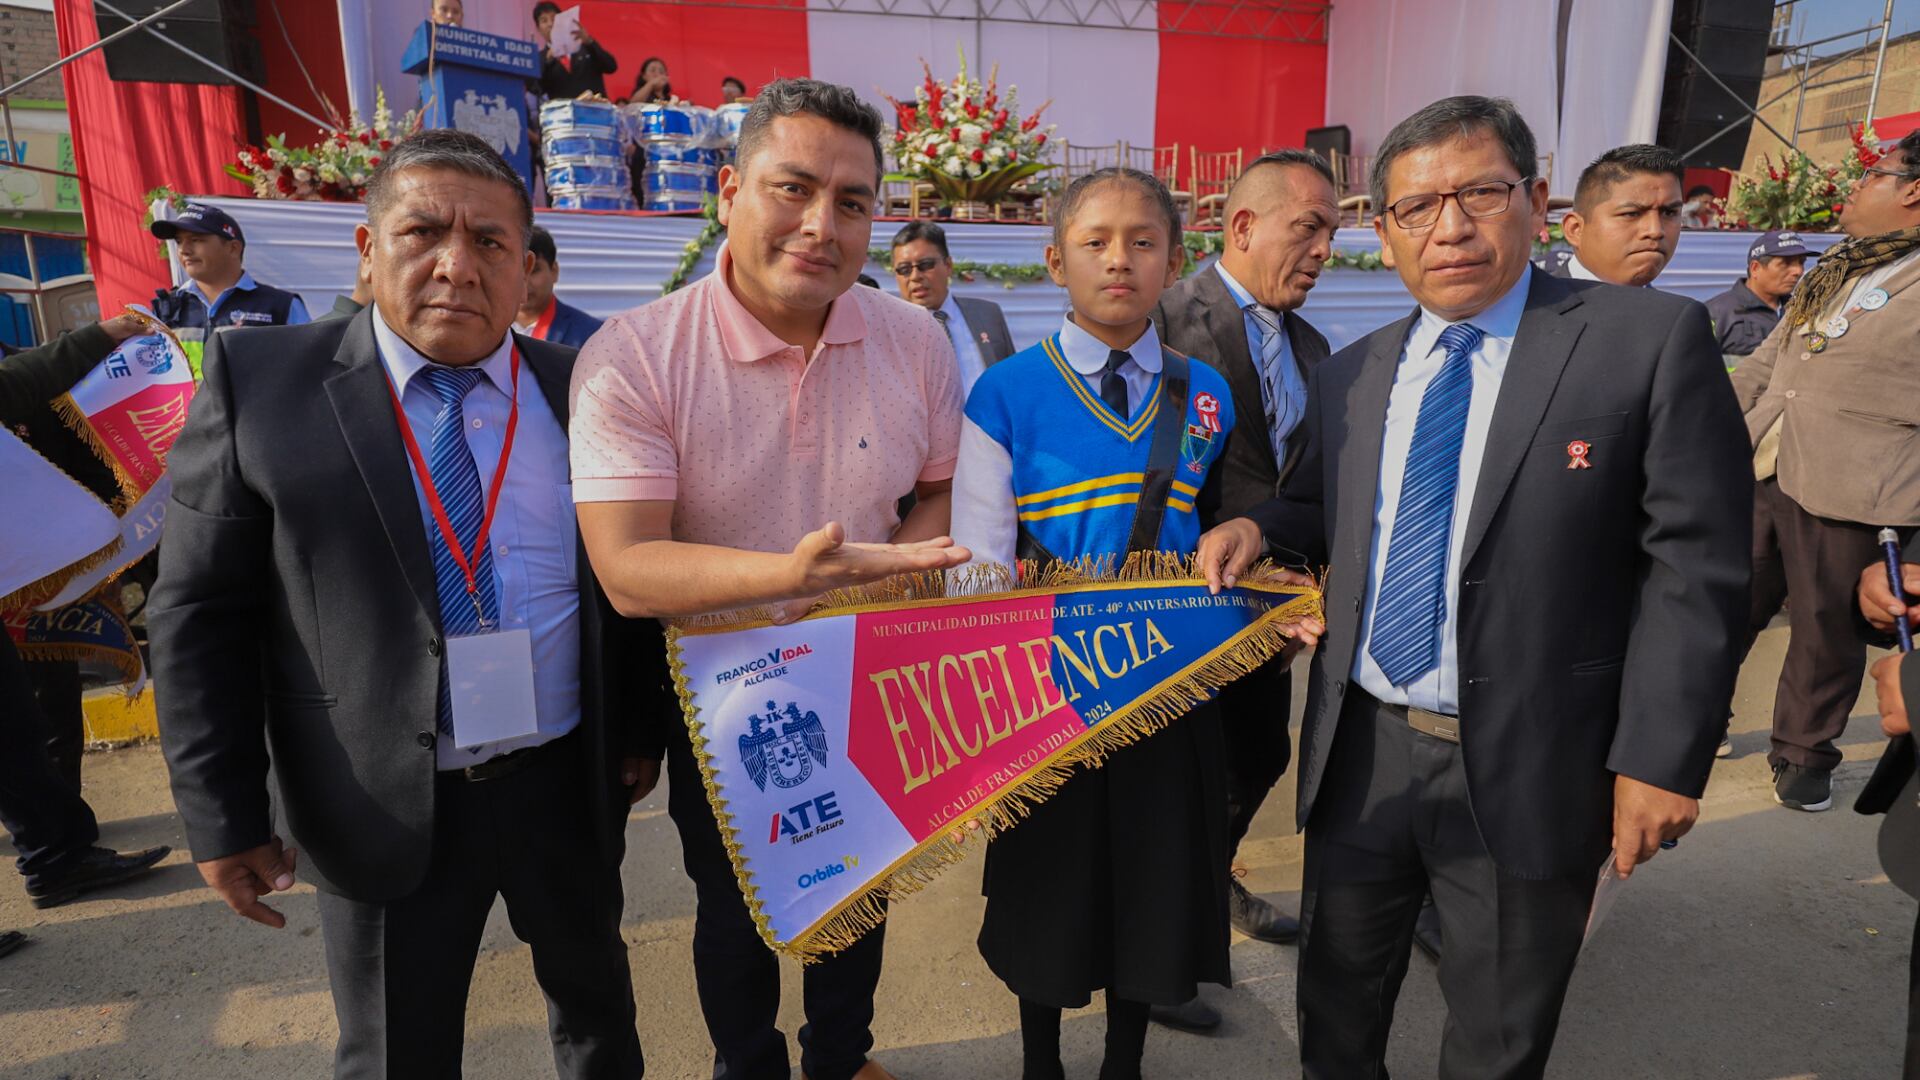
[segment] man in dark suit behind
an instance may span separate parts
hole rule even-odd
[[[1384,255],[1421,307],[1328,359],[1311,377],[1304,457],[1276,499],[1205,534],[1198,554],[1209,575],[1232,579],[1270,543],[1331,561],[1323,621],[1300,627],[1317,644],[1300,751],[1298,816],[1307,833],[1298,1008],[1302,1060],[1308,1077],[1382,1076],[1392,1014],[1422,896],[1430,887],[1447,944],[1437,975],[1450,1011],[1437,1070],[1444,1079],[1542,1076],[1604,859],[1626,874],[1691,828],[1728,710],[1745,612],[1751,503],[1747,444],[1704,309],[1692,301],[1648,290],[1561,281],[1530,269],[1526,256],[1547,210],[1532,134],[1510,101],[1464,96],[1434,103],[1395,127],[1377,151],[1371,182]]]
[[[953,265],[943,227],[932,222],[916,220],[901,228],[892,239],[890,259],[901,297],[930,311],[948,334],[960,370],[962,395],[969,393],[974,382],[985,369],[1016,352],[1005,318],[999,306],[989,301],[959,296],[951,291]]]
[[[1915,653],[1896,653],[1880,658],[1871,668],[1882,729],[1891,741],[1855,803],[1857,813],[1884,816],[1879,844],[1884,866],[1890,879],[1910,895],[1920,896],[1920,794],[1915,788],[1916,752],[1911,719],[1911,703],[1920,701],[1920,663],[1914,662]],[[1894,622],[1904,618],[1911,629],[1920,616],[1920,609],[1893,595],[1884,563],[1878,562],[1863,568],[1857,588],[1857,605],[1873,632],[1865,635],[1871,644],[1888,647],[1896,643]],[[1908,1027],[1902,1076],[1909,1080],[1920,1080],[1920,918],[1916,918],[1915,942],[1910,948]],[[1902,590],[1908,597],[1920,593],[1920,537],[1909,539],[1902,557]]]
[[[516,315],[516,326],[523,334],[578,350],[600,327],[603,321],[558,299],[555,289],[560,275],[555,240],[545,228],[535,225],[528,246],[533,257],[528,279],[527,295]]]
[[[340,1032],[336,1077],[458,1076],[468,984],[489,910],[502,895],[516,934],[530,944],[561,1075],[570,1078],[639,1078],[643,1067],[619,915],[626,807],[656,780],[661,746],[645,692],[659,674],[636,671],[635,625],[614,618],[579,547],[569,496],[565,412],[574,351],[508,333],[525,285],[531,210],[518,176],[481,139],[454,130],[421,132],[395,148],[373,178],[357,242],[373,278],[375,306],[352,318],[296,328],[230,331],[209,343],[204,383],[169,461],[174,487],[151,619],[159,723],[177,805],[202,876],[238,914],[278,929],[286,919],[260,900],[292,886],[296,872],[313,880]],[[482,684],[478,654],[493,664]]]
[[[1153,315],[1163,342],[1175,350],[1211,363],[1226,376],[1233,394],[1236,416],[1261,422],[1237,424],[1197,501],[1203,527],[1241,515],[1276,495],[1280,476],[1304,447],[1299,421],[1305,413],[1307,376],[1329,354],[1326,339],[1298,314],[1330,253],[1338,215],[1331,170],[1323,158],[1306,150],[1288,149],[1267,154],[1251,163],[1229,193],[1225,214],[1225,245],[1217,263],[1186,278],[1165,293]],[[1228,741],[1229,847],[1238,847],[1271,787],[1284,772],[1292,754],[1285,721],[1275,723],[1273,704],[1291,701],[1290,655],[1275,659],[1222,691],[1221,705]],[[1298,937],[1298,923],[1232,879],[1229,908],[1235,928],[1260,940],[1287,943]]]

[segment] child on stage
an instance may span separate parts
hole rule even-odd
[[[1149,317],[1163,290],[1178,279],[1184,258],[1178,211],[1163,184],[1141,171],[1110,167],[1075,180],[1064,196],[1046,255],[1051,277],[1067,290],[1072,309],[1058,333],[985,371],[968,398],[955,482],[952,535],[981,563],[1110,557],[1116,566],[1132,551],[1192,553],[1201,532],[1193,503],[1234,422],[1228,385],[1213,369],[1162,347]],[[978,945],[989,966],[1020,999],[1024,1080],[1061,1080],[1060,1042],[1061,1010],[1087,1005],[1095,989],[1106,991],[1107,1032],[1101,1080],[1139,1078],[1150,1005],[1186,1003],[1202,982],[1229,983],[1223,742],[1218,713],[1206,705],[1107,757],[1102,767],[1079,770],[1026,820],[991,841],[985,865],[986,914]]]

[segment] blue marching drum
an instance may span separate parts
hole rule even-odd
[[[618,109],[609,102],[565,99],[548,101],[540,108],[540,123],[543,133],[562,133],[618,140],[620,128]]]

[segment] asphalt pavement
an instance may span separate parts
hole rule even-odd
[[[1874,854],[1877,820],[1849,810],[1883,745],[1868,687],[1846,735],[1834,810],[1806,815],[1775,806],[1765,759],[1774,687],[1787,635],[1783,622],[1762,636],[1738,686],[1732,757],[1717,763],[1697,829],[1634,876],[1589,944],[1573,982],[1550,1075],[1563,1078],[1880,1078],[1898,1076],[1915,903],[1886,882]],[[327,1076],[336,1030],[310,886],[279,901],[290,925],[278,932],[239,919],[204,888],[187,857],[158,748],[144,746],[89,754],[84,779],[108,845],[125,849],[167,842],[177,849],[155,873],[131,885],[45,912],[30,908],[17,874],[0,873],[0,927],[27,930],[32,944],[0,962],[0,1080],[183,1078],[233,1080]],[[893,908],[875,1026],[876,1056],[901,1080],[1018,1076],[1017,1002],[986,970],[973,943],[982,912],[978,863],[966,863]],[[624,923],[650,1077],[708,1078],[712,1055],[694,993],[690,948],[693,900],[661,789],[635,810],[629,826]],[[1205,1037],[1154,1029],[1146,1046],[1146,1073],[1151,1078],[1298,1077],[1294,949],[1234,938],[1235,987],[1206,991],[1227,1018],[1222,1031]],[[465,1075],[482,1080],[554,1076],[543,1002],[528,957],[496,905],[476,969],[469,1007]],[[1292,829],[1292,776],[1277,787],[1242,850],[1250,888],[1297,912],[1302,844]],[[1400,1001],[1389,1061],[1396,1077],[1433,1076],[1444,1010],[1432,965],[1416,953]],[[1068,1015],[1062,1039],[1069,1077],[1092,1079],[1098,1070],[1103,1024],[1099,1005]],[[791,1035],[800,1022],[798,966],[784,964],[783,1028]]]

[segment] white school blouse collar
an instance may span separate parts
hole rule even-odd
[[[1094,376],[1103,373],[1111,347],[1078,326],[1069,318],[1064,318],[1060,338],[1061,348],[1070,367],[1083,376]],[[1162,352],[1155,326],[1149,321],[1143,334],[1126,350],[1136,365],[1149,374],[1157,374],[1162,368]]]
[[[373,327],[380,356],[392,380],[397,396],[404,397],[408,383],[412,377],[432,363],[409,344],[391,328],[376,306],[373,312]],[[509,331],[492,354],[480,362],[480,367],[494,387],[504,395],[510,393],[512,385],[510,357],[512,336]]]

